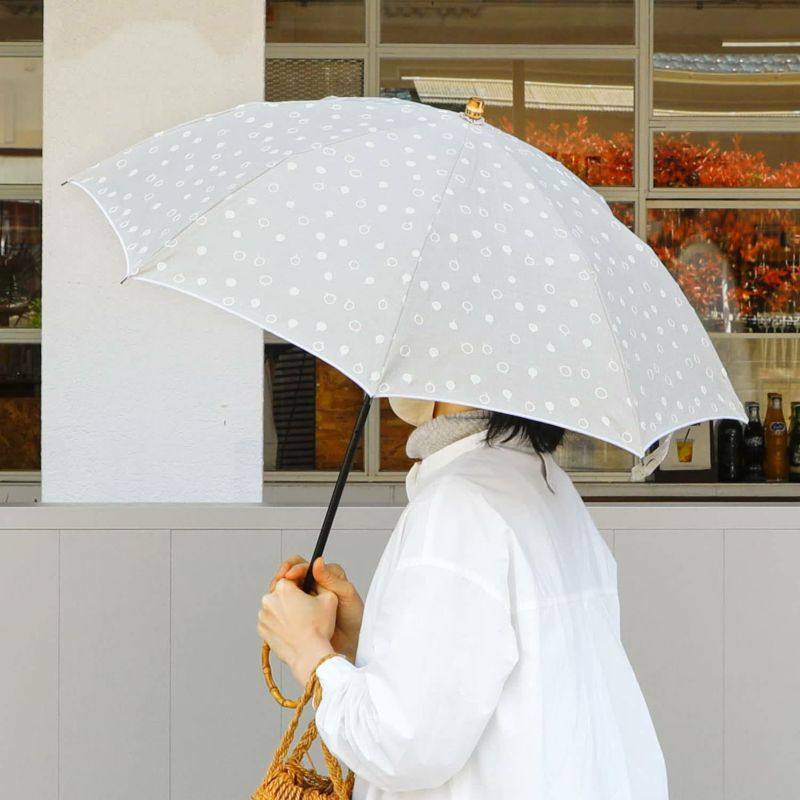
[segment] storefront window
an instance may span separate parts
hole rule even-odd
[[[364,63],[362,59],[312,58],[280,59],[267,59],[265,87],[265,99],[272,101],[297,100],[315,100],[334,95],[343,97],[363,95],[364,83]]]
[[[516,0],[381,0],[381,40],[387,43],[512,44],[631,44],[634,40],[634,5],[633,0]]]
[[[737,119],[800,114],[800,41],[796,35],[800,28],[800,5],[794,2],[756,3],[745,0],[707,0],[690,4],[683,0],[654,0],[654,114],[659,115],[689,114],[722,115],[736,114]]]
[[[37,201],[0,201],[0,328],[41,328],[41,204]]]
[[[800,211],[795,209],[655,208],[648,212],[648,242],[673,275],[708,330],[720,332],[779,333],[800,333]]]
[[[653,168],[654,188],[682,187],[715,188],[730,187],[753,188],[795,188],[800,186],[800,133],[673,132],[659,132],[654,139]]]
[[[584,60],[450,60],[422,58],[400,60],[386,59],[381,62],[381,95],[413,100],[442,108],[461,111],[471,96],[480,96],[485,102],[485,117],[488,122],[519,137],[561,162],[588,184],[600,186],[629,186],[633,184],[634,68],[632,62]]]
[[[2,343],[0,347],[0,471],[35,471],[41,469],[40,450],[41,428],[41,345]]]
[[[43,13],[43,0],[0,0],[0,42],[42,41]]]
[[[264,471],[279,471],[339,470],[363,398],[363,392],[359,387],[332,367],[293,344],[265,344],[264,359]],[[363,436],[355,455],[352,470],[357,471],[365,469]]]
[[[4,57],[0,50],[0,184],[41,184],[42,110],[42,58],[15,57]]]
[[[267,0],[266,25],[267,43],[298,43],[363,42],[365,17],[364,0]]]
[[[361,2],[286,2],[272,2],[267,34],[267,98],[277,100],[377,94],[402,98],[460,112],[472,95],[485,100],[485,120],[556,158],[605,197],[613,214],[628,228],[645,237],[692,302],[744,400],[766,401],[765,391],[783,391],[785,402],[800,398],[800,343],[800,208],[788,208],[787,190],[800,189],[800,133],[788,120],[800,115],[800,14],[800,3],[739,0],[558,0],[365,0]],[[376,406],[366,432],[366,478],[394,478],[412,466],[404,448],[412,428],[396,418],[384,397]],[[571,432],[555,457],[565,468],[587,480],[625,479],[634,460],[629,453]],[[713,480],[713,425],[694,433],[704,469],[674,471],[671,480]],[[650,109],[637,109],[635,57],[651,68]],[[341,455],[362,397],[356,388],[350,418],[338,422]],[[636,21],[651,14],[652,39],[635,37]],[[335,43],[320,52],[309,53],[307,42]],[[538,45],[568,47],[568,51],[536,50]],[[725,200],[703,199],[704,190]],[[285,42],[270,55],[270,42]],[[336,8],[338,20],[324,22]]]

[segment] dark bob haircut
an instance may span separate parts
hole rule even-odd
[[[544,453],[552,453],[562,442],[565,433],[565,429],[549,424],[495,411],[490,411],[488,428],[485,437],[487,444],[500,443],[508,441],[520,435],[527,439],[537,452]]]

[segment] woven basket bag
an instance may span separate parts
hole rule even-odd
[[[290,755],[286,756],[304,709],[312,697],[317,706],[321,699],[321,688],[315,670],[326,660],[336,654],[330,654],[322,658],[312,672],[301,696],[297,701],[287,700],[281,693],[274,681],[269,662],[269,648],[265,641],[262,648],[262,667],[269,692],[280,706],[295,709],[295,713],[281,740],[261,785],[251,796],[251,800],[322,800],[327,797],[336,800],[351,800],[355,776],[350,770],[347,779],[343,778],[340,764],[320,738],[320,745],[325,758],[328,776],[323,776],[301,764],[302,758],[307,755],[311,745],[318,734],[315,721],[313,717]]]

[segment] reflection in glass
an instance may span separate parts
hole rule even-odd
[[[351,43],[364,41],[364,23],[365,19],[364,0],[268,0],[266,16],[266,43],[288,42],[297,43]]]
[[[36,471],[41,469],[41,344],[0,344],[0,471],[17,470]]]
[[[271,58],[266,60],[265,87],[265,99],[269,101],[316,100],[329,96],[350,97],[363,95],[364,75],[364,62],[360,59],[332,59],[310,58],[275,59]]]
[[[0,57],[0,156],[31,157],[41,157],[42,139],[42,101],[43,95],[42,72],[42,58]],[[8,176],[0,174],[0,183],[10,183]]]
[[[711,133],[701,132],[683,133],[661,132],[654,138],[653,169],[654,187],[703,187],[791,188],[800,186],[800,133]]]
[[[800,113],[800,5],[794,0],[771,0],[767,3],[748,0],[706,0],[688,3],[683,0],[654,0],[654,111],[656,115],[685,114],[732,114],[757,117]]]
[[[715,337],[714,344],[739,398],[744,402],[755,401],[760,403],[762,422],[768,403],[768,392],[780,392],[783,396],[785,413],[788,418],[791,401],[800,401],[800,337]]]
[[[635,229],[635,205],[631,202],[612,201],[608,203],[609,207],[616,218],[632,231]]]
[[[15,41],[42,41],[43,35],[43,0],[0,0],[0,41],[4,42]]]
[[[728,332],[800,332],[800,211],[793,209],[655,208],[648,211],[648,242],[673,275],[708,330]]]
[[[41,327],[41,203],[37,201],[0,201],[0,327]]]
[[[264,369],[264,470],[339,470],[363,397],[363,390],[332,367],[293,344],[265,344]],[[362,437],[355,454],[352,470],[364,470],[364,445]]]
[[[485,100],[485,120],[521,138],[560,161],[588,184],[603,186],[633,185],[633,90],[634,66],[628,61],[593,61],[545,60],[538,61],[405,59],[381,62],[381,95],[408,99],[447,109],[461,111],[470,97],[477,96]]]
[[[631,44],[634,40],[634,0],[485,0],[381,0],[381,38],[383,42],[518,44]]]

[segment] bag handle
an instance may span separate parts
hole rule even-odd
[[[269,693],[278,704],[286,708],[297,708],[300,701],[291,700],[284,697],[274,680],[271,669],[269,658],[270,650],[268,644],[264,640],[262,650],[262,668]]]
[[[293,717],[284,733],[267,772],[266,781],[279,772],[284,761],[299,764],[302,758],[308,751],[313,741],[319,735],[313,717],[287,760],[287,751],[293,739],[305,707],[312,697],[318,703],[321,697],[321,688],[315,670],[326,660],[339,653],[329,654],[321,659],[311,673],[302,694],[295,702],[284,697],[274,682],[269,660],[270,649],[265,641],[262,648],[262,664],[265,678],[271,695],[282,706],[296,709]],[[337,759],[329,750],[320,736],[320,744],[334,791],[338,800],[351,800],[354,776],[350,769],[347,780],[343,778],[341,767]]]

